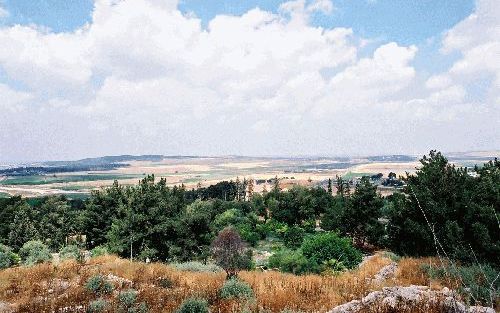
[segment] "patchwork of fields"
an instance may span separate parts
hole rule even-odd
[[[338,175],[348,179],[381,173],[386,177],[391,172],[401,175],[415,170],[419,163],[416,156],[402,156],[398,155],[357,158],[339,157],[335,158],[321,157],[301,158],[241,157],[234,156],[222,157],[192,157],[136,156],[107,157],[67,162],[50,162],[28,165],[36,169],[32,174],[20,167],[22,174],[0,173],[0,196],[17,195],[33,197],[55,194],[65,194],[71,197],[85,197],[91,190],[110,185],[116,180],[123,184],[134,184],[148,174],[153,174],[159,178],[165,178],[169,186],[184,184],[188,188],[211,185],[223,180],[250,178],[256,180],[255,191],[262,191],[264,187],[270,188],[268,180],[277,176],[285,188],[295,184],[304,185],[312,185],[325,184],[328,178],[334,178]],[[480,152],[475,154],[471,153],[463,153],[454,155],[451,160],[459,165],[480,164],[499,155],[499,152]],[[67,168],[72,169],[84,165],[97,170],[79,171],[63,170]],[[54,172],[55,165],[62,172]]]

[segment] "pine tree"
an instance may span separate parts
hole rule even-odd
[[[328,180],[328,189],[327,189],[329,194],[332,194],[332,181],[330,177]]]
[[[346,185],[345,182],[342,177],[337,175],[336,178],[337,191],[337,195],[341,196],[343,198],[345,195],[345,189]]]
[[[246,194],[247,190],[248,182],[245,177],[244,177],[241,188],[240,189],[240,201],[246,201]]]
[[[34,216],[32,207],[25,203],[19,207],[15,213],[13,221],[10,228],[9,239],[9,246],[16,251],[21,248],[24,243],[31,240],[35,240],[39,238],[39,236],[35,222],[36,218]]]
[[[240,201],[241,189],[241,183],[239,177],[237,176],[235,183],[235,187],[236,191],[235,198],[236,201]]]
[[[279,182],[279,178],[276,176],[278,175],[276,175],[273,182],[274,185],[273,186],[272,192],[275,193],[279,193],[281,190]]]
[[[253,197],[254,187],[254,181],[251,177],[248,181],[247,194],[247,200],[250,201],[251,201]]]

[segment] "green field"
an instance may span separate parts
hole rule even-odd
[[[10,177],[0,182],[1,185],[43,185],[57,183],[82,182],[91,181],[112,180],[125,179],[142,178],[144,175],[139,175],[125,174],[121,175],[117,174],[88,174],[84,175],[36,175],[28,176]]]
[[[348,172],[342,176],[345,179],[352,179],[358,177],[366,176],[370,176],[374,174],[375,173],[362,173],[350,172],[350,171]]]

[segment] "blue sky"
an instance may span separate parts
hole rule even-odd
[[[438,36],[444,31],[450,28],[472,12],[474,5],[474,0],[336,0],[333,4],[335,9],[331,15],[315,14],[313,18],[313,24],[325,27],[350,27],[359,35],[369,38],[375,38],[384,41],[396,41],[402,44],[417,44],[431,37]],[[55,31],[70,31],[90,21],[93,7],[93,0],[3,0],[4,6],[10,13],[7,24],[28,24],[32,23],[46,26]],[[205,24],[218,14],[240,15],[253,8],[258,7],[267,11],[275,11],[283,1],[273,0],[182,0],[178,7],[184,12],[194,12]]]
[[[0,0],[0,137],[0,161],[74,159],[93,156],[125,154],[252,155],[336,155],[423,154],[430,150],[455,151],[500,149],[500,63],[500,0],[290,0],[286,2],[273,0]]]

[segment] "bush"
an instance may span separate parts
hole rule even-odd
[[[137,291],[136,291],[132,289],[128,289],[130,290],[121,291],[118,296],[118,300],[120,304],[121,307],[129,308],[133,306],[134,305],[137,298]]]
[[[167,289],[171,288],[175,286],[175,282],[170,278],[166,277],[161,277],[157,279],[157,285],[163,288]]]
[[[75,245],[70,245],[62,248],[59,252],[59,256],[61,260],[73,259],[77,260],[81,259],[80,249]]]
[[[148,312],[148,308],[146,303],[144,302],[143,302],[133,307],[128,309],[127,313],[146,313]]]
[[[96,246],[98,247],[94,247],[90,252],[91,257],[96,257],[106,255],[108,254],[108,251],[106,247],[104,246]]]
[[[30,266],[39,263],[45,262],[51,260],[52,256],[50,252],[48,247],[40,241],[28,241],[23,245],[19,251],[19,255],[24,265]]]
[[[208,313],[209,311],[208,304],[206,300],[198,298],[189,298],[184,301],[176,311],[176,313]]]
[[[158,251],[155,249],[149,248],[145,248],[140,252],[138,257],[140,261],[146,262],[147,260],[151,261],[153,260],[157,260]]]
[[[305,230],[302,228],[298,226],[294,225],[286,229],[282,237],[283,237],[283,241],[286,247],[291,249],[295,249],[299,247],[300,247],[304,239],[305,234]]]
[[[341,261],[344,266],[349,269],[353,268],[359,264],[362,260],[362,253],[352,246],[352,241],[348,238],[340,237],[336,234],[332,232],[324,232],[326,233],[317,234],[306,238],[302,246],[302,251],[305,257],[311,262],[318,264],[322,264],[326,261],[329,261],[333,259]]]
[[[304,256],[300,250],[293,250],[283,249],[270,256],[268,264],[270,268],[279,268],[283,272],[287,272],[292,273],[298,275],[308,273],[314,273],[319,272],[319,268],[317,264],[311,262]]]
[[[433,279],[451,280],[457,282],[463,282],[459,285],[458,290],[461,294],[463,296],[475,305],[480,304],[489,306],[493,306],[500,295],[499,293],[500,287],[500,280],[497,278],[500,277],[500,271],[487,264],[466,266],[454,265],[452,264],[445,267],[432,267],[428,265],[423,265],[422,268]]]
[[[3,269],[11,267],[15,265],[19,264],[20,260],[19,256],[13,252],[12,251],[9,247],[2,244],[0,244],[0,269]]]
[[[97,275],[90,277],[86,283],[85,288],[89,291],[94,293],[95,294],[99,295],[110,294],[113,290],[114,289],[113,285],[109,282],[101,275]]]
[[[223,271],[223,269],[217,265],[212,263],[205,264],[200,262],[194,261],[190,261],[192,262],[176,263],[171,263],[170,265],[174,267],[175,269],[183,271],[198,272],[209,272],[218,273]]]
[[[252,298],[254,294],[252,289],[250,285],[242,280],[234,279],[227,280],[224,284],[220,290],[220,297],[224,299],[247,299]]]
[[[105,300],[100,298],[89,303],[89,305],[87,309],[87,313],[99,313],[105,311],[107,306],[108,306],[108,302]]]

